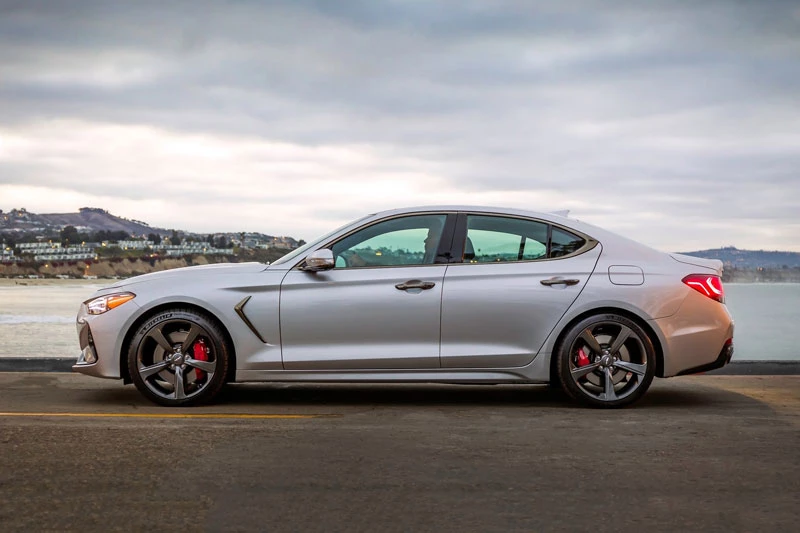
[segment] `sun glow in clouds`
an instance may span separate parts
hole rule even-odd
[[[399,206],[442,204],[486,204],[548,211],[570,209],[575,216],[662,249],[684,251],[728,245],[754,249],[800,249],[799,118],[797,8],[786,2],[716,2],[697,7],[658,0],[601,8],[580,1],[442,4],[438,2],[222,2],[199,0],[193,4],[121,2],[94,9],[81,2],[15,2],[0,21],[0,151],[0,209],[24,207],[34,212],[73,212],[81,206],[94,206],[157,226],[195,231],[257,231],[306,239],[364,214]]]
[[[526,206],[560,202],[558,193],[518,192],[509,202],[509,191],[460,191],[436,174],[435,165],[419,160],[384,154],[379,148],[367,146],[331,146],[309,147],[242,136],[193,135],[142,126],[112,125],[63,120],[41,123],[12,131],[0,129],[0,164],[27,166],[24,183],[1,183],[0,192],[4,203],[38,212],[66,212],[83,205],[102,206],[119,215],[144,220],[159,227],[177,227],[193,231],[236,230],[244,229],[310,237],[363,214],[404,205],[470,203]]]

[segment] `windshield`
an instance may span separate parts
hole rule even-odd
[[[298,248],[286,255],[271,263],[271,266],[283,264],[288,262],[300,256],[310,249],[316,246],[321,242],[349,227],[357,224],[374,215],[368,215],[346,224]]]

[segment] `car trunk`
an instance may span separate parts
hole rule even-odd
[[[674,253],[673,254],[669,254],[675,261],[686,264],[700,267],[713,270],[718,275],[722,276],[723,267],[723,263],[721,260],[700,258],[692,256]]]

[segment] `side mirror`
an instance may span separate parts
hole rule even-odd
[[[335,261],[332,250],[325,248],[313,251],[306,259],[303,270],[316,272],[317,271],[329,270],[335,267]]]

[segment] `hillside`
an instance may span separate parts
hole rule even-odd
[[[68,225],[76,227],[80,232],[109,231],[123,231],[131,235],[144,235],[153,233],[165,236],[171,234],[171,230],[152,227],[143,222],[118,217],[103,209],[85,207],[79,209],[78,213],[35,214],[22,209],[15,209],[6,213],[0,212],[0,231],[15,231],[19,232],[51,230],[59,230]]]
[[[800,268],[800,253],[783,251],[742,250],[732,247],[727,247],[690,252],[680,252],[689,255],[704,258],[722,260],[726,268],[745,269],[769,269]]]
[[[237,247],[247,250],[272,248],[293,249],[305,243],[289,236],[275,236],[262,233],[249,231],[197,233],[175,229],[167,229],[151,226],[145,222],[116,216],[101,208],[83,207],[76,213],[61,213],[39,214],[30,212],[25,209],[13,209],[7,212],[0,210],[0,243],[10,244],[10,250],[20,243],[41,241],[47,239],[65,242],[68,237],[63,231],[67,226],[76,228],[71,234],[73,242],[92,241],[104,241],[115,242],[129,238],[147,238],[158,244],[163,236],[179,243],[206,242],[220,248],[231,248],[235,242]]]
[[[0,232],[9,237],[16,235],[30,237],[35,234],[56,235],[66,226],[73,226],[81,233],[104,231],[109,232],[122,232],[134,236],[146,236],[150,234],[169,236],[173,233],[172,229],[152,227],[145,222],[118,217],[101,208],[83,207],[76,213],[61,213],[41,214],[31,213],[24,209],[13,209],[7,212],[0,211]],[[800,269],[800,253],[784,251],[741,250],[731,246],[721,248],[701,250],[681,253],[698,257],[722,260],[727,270],[785,270]],[[275,245],[293,248],[298,244],[292,237],[276,237],[260,233],[242,232],[232,233],[228,232],[214,236],[224,236],[229,243],[232,238],[241,239],[246,248],[257,242],[271,242]],[[201,237],[204,241],[207,236],[181,231],[177,232],[182,236]]]
[[[78,213],[55,214],[48,214],[36,215],[39,219],[55,226],[64,226],[71,225],[77,228],[80,226],[92,231],[104,230],[109,231],[124,231],[130,234],[141,234],[154,233],[166,235],[170,232],[166,229],[151,227],[145,223],[121,218],[100,209],[88,208],[81,208]]]

